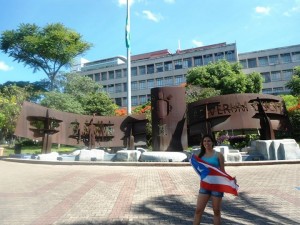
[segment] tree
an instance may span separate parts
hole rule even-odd
[[[188,85],[186,88],[186,102],[189,103],[190,103],[203,99],[220,95],[220,91],[213,88],[202,88],[198,86],[192,85]]]
[[[40,104],[45,107],[50,108],[51,108],[62,111],[67,112],[79,114],[84,114],[85,112],[82,105],[81,104],[75,97],[69,94],[56,92],[52,91],[53,92],[46,92],[44,97],[41,101]]]
[[[0,131],[2,134],[1,136],[7,139],[12,140],[13,136],[18,118],[20,113],[22,104],[24,100],[27,100],[29,96],[28,92],[26,88],[21,88],[14,85],[9,85],[11,86],[6,86],[2,88],[1,87],[0,96]]]
[[[292,79],[288,82],[287,81],[286,87],[290,89],[291,90],[291,94],[294,95],[299,96],[300,94],[300,66],[295,66],[297,67],[294,67]]]
[[[260,93],[262,86],[262,79],[259,73],[254,73],[247,75],[242,72],[242,66],[238,63],[231,63],[225,60],[220,60],[214,63],[209,63],[208,65],[200,67],[195,67],[189,70],[186,78],[187,84],[197,85],[203,88],[213,88],[220,91],[221,95],[227,94],[238,93]]]
[[[55,79],[60,70],[64,66],[69,66],[74,58],[88,50],[92,45],[82,40],[81,35],[74,31],[63,26],[63,24],[57,23],[49,24],[42,28],[41,28],[34,24],[20,24],[17,30],[8,30],[3,32],[0,38],[0,49],[5,53],[14,58],[18,62],[22,62],[26,66],[33,68],[33,72],[41,70],[45,72],[50,81],[50,91],[54,90],[54,85]]]
[[[62,111],[73,113],[91,115],[95,114],[103,116],[114,115],[115,111],[117,107],[107,93],[101,91],[102,86],[94,81],[89,77],[76,74],[68,73],[70,74],[65,74],[61,80],[61,85],[56,91],[45,93],[44,98],[41,102],[43,106],[56,109]]]

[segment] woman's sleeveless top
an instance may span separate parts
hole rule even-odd
[[[218,157],[218,153],[215,151],[214,150],[214,155],[210,157],[205,157],[204,155],[201,159],[211,165],[217,168],[220,168],[220,165]]]

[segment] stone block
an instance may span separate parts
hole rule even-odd
[[[278,154],[277,156],[278,160],[291,160],[300,159],[300,150],[298,144],[294,142],[287,142],[285,143],[281,143],[278,150]]]
[[[91,152],[91,158],[93,158],[97,161],[103,161],[104,159],[104,155],[105,151],[104,150],[96,149],[92,149],[90,150]]]
[[[186,154],[182,152],[166,152],[160,151],[162,152],[156,151],[152,151],[154,152],[146,152],[141,155],[140,161],[145,162],[181,162],[188,161],[188,158]]]
[[[256,151],[261,154],[263,155],[266,160],[270,160],[270,155],[272,140],[256,140]]]
[[[56,152],[50,152],[52,153],[44,154],[38,154],[37,158],[38,160],[47,161],[57,161],[57,159],[59,156],[60,155]]]
[[[116,156],[116,154],[106,153],[105,151],[104,155],[104,159],[102,160],[107,161],[113,161],[115,156]]]
[[[140,151],[136,150],[121,150],[117,152],[115,157],[114,161],[122,161],[129,162],[127,161],[135,162],[139,161],[139,159],[142,153]]]
[[[85,150],[80,150],[80,154],[78,155],[76,155],[76,161],[91,161],[92,155],[90,150],[87,150],[83,149]]]
[[[227,157],[227,162],[242,162],[242,154],[240,152],[236,153],[238,152],[229,152],[228,154],[227,152],[226,159]]]

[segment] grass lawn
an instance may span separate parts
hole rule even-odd
[[[70,153],[79,148],[75,146],[69,146],[61,145],[58,149],[58,145],[57,144],[53,144],[52,147],[52,152],[57,152],[60,154],[66,154]],[[31,146],[22,146],[21,150],[21,154],[41,154],[42,148],[42,146],[40,145],[35,145]],[[12,147],[5,145],[0,146],[4,148],[3,155],[4,156],[8,156],[12,154],[15,154],[15,151],[14,146]]]

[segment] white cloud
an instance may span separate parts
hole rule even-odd
[[[259,14],[269,15],[271,9],[269,8],[271,7],[266,7],[258,6],[255,8],[255,12]]]
[[[158,22],[164,18],[160,15],[157,15],[148,10],[143,10],[142,12],[146,17],[146,18],[155,22]]]
[[[200,47],[204,45],[203,42],[195,40],[192,40],[192,43],[198,47]]]
[[[11,67],[6,64],[4,63],[6,62],[0,61],[0,71],[8,71],[13,69],[13,67]]]

